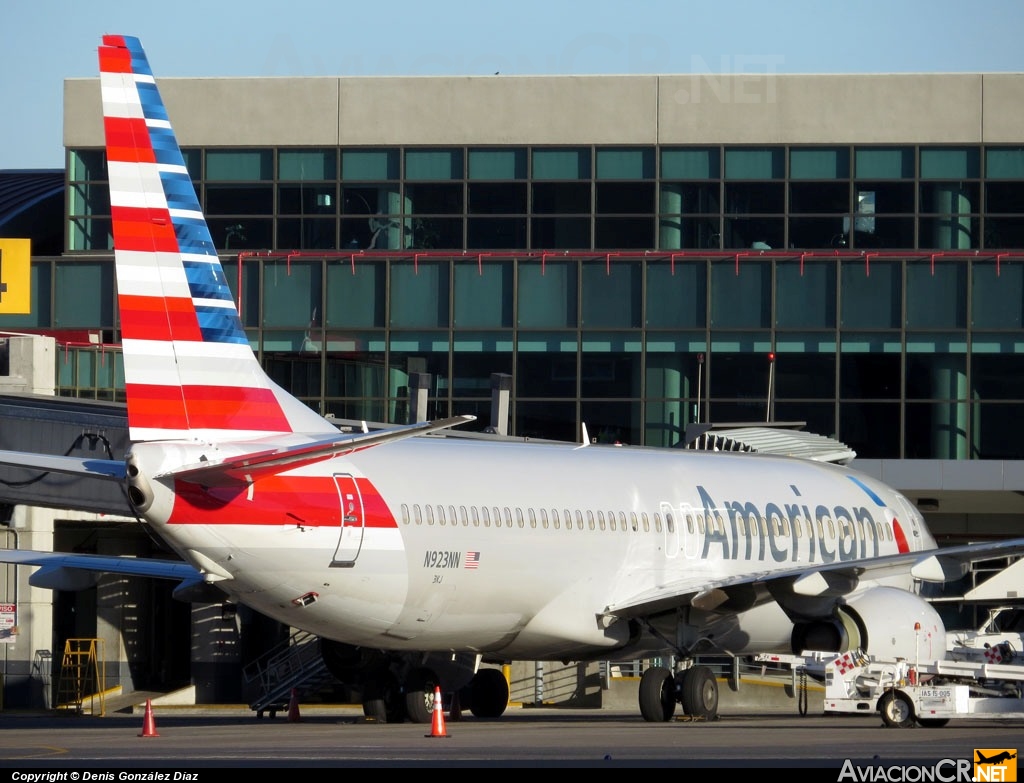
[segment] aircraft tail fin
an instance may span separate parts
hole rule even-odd
[[[102,96],[130,438],[134,441],[193,438],[248,439],[276,433],[337,431],[332,424],[278,386],[265,374],[248,341],[177,140],[143,49],[137,37],[107,35],[99,49]]]

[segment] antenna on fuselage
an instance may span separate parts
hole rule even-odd
[[[581,446],[586,446],[590,444],[590,440],[589,436],[585,422],[581,422],[581,440],[582,438]]]

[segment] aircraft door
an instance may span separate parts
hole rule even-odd
[[[341,508],[341,521],[339,541],[331,567],[352,567],[360,552],[364,531],[364,509],[361,495],[354,477],[350,474],[334,474],[334,480],[337,487]]]

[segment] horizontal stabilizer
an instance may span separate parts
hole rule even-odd
[[[337,456],[344,453],[433,432],[475,420],[476,416],[463,415],[431,422],[422,422],[389,429],[364,433],[335,434],[330,437],[288,447],[255,452],[217,462],[206,462],[187,466],[163,474],[157,478],[171,477],[205,486],[231,486],[250,482],[263,475],[274,474]]]
[[[0,452],[0,465],[50,472],[92,477],[109,480],[123,480],[126,475],[125,461],[115,460],[93,459],[5,450]]]

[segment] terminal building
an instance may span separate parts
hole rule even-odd
[[[701,426],[796,424],[855,451],[854,466],[887,481],[915,501],[944,545],[1024,533],[1024,74],[742,75],[371,77],[158,79],[159,85],[255,350],[274,379],[322,414],[344,421],[396,422],[471,413],[477,429],[509,436],[685,448]],[[117,404],[123,395],[99,78],[66,80],[64,93],[65,193],[62,252],[32,257],[32,313],[0,316],[0,331],[52,338],[55,396]],[[211,609],[182,612],[161,590],[129,583],[151,601],[143,613],[181,630],[181,653],[169,654],[162,632],[134,629],[146,642],[134,647],[117,590],[38,595],[37,604],[52,603],[53,628],[21,629],[7,674],[19,697],[29,693],[39,648],[57,648],[72,635],[107,638],[114,674],[126,688],[163,687],[179,679],[223,681],[225,640],[240,694],[239,664],[282,631]],[[52,503],[48,523],[57,548],[154,554],[131,520],[63,512]],[[14,511],[8,530],[32,529],[31,513]],[[494,417],[495,388],[508,404]]]

